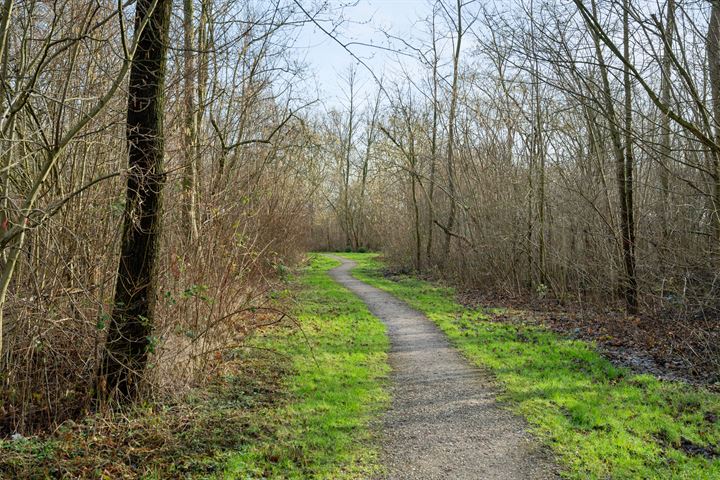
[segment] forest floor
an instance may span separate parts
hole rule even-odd
[[[245,348],[229,351],[220,358],[222,375],[172,402],[159,401],[122,411],[90,415],[78,422],[66,422],[54,431],[41,435],[0,440],[0,479],[152,479],[201,478],[205,479],[306,478],[369,478],[381,471],[377,445],[370,423],[387,404],[386,380],[388,342],[383,324],[369,312],[363,303],[326,274],[340,262],[315,255],[308,266],[271,294],[278,308],[289,312],[285,322],[255,331]]]
[[[626,367],[637,373],[648,373],[665,380],[677,380],[720,392],[720,323],[715,315],[704,312],[685,312],[669,309],[633,316],[625,315],[621,307],[590,305],[571,301],[559,302],[551,298],[542,299],[537,297],[502,294],[490,291],[466,288],[457,292],[457,299],[462,305],[471,309],[485,309],[494,321],[512,323],[531,323],[562,335],[594,343],[601,352],[616,365]],[[393,277],[393,272],[387,271],[386,276]]]
[[[612,364],[592,343],[532,319],[536,313],[516,306],[511,309],[464,301],[451,287],[409,275],[388,275],[387,268],[374,254],[342,254],[358,264],[351,271],[347,265],[333,274],[366,300],[369,305],[327,274],[342,263],[325,256],[311,254],[310,263],[270,295],[289,316],[282,324],[257,330],[244,347],[222,355],[222,375],[180,399],[138,406],[126,411],[92,415],[43,435],[0,440],[0,479],[71,478],[103,479],[228,478],[285,478],[368,479],[390,474],[390,478],[462,478],[464,456],[452,455],[458,451],[468,453],[467,466],[478,469],[493,463],[496,478],[542,478],[558,474],[571,479],[720,479],[720,395],[702,386],[662,379]],[[414,463],[416,470],[400,467]]]

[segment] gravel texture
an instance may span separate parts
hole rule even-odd
[[[355,262],[334,256],[343,265],[331,270],[330,275],[362,299],[373,313],[387,325],[392,347],[389,355],[392,404],[383,421],[382,441],[383,459],[388,479],[523,479],[538,480],[559,478],[551,454],[527,433],[527,424],[498,403],[492,381],[486,373],[472,365],[451,346],[443,333],[426,317],[391,295],[351,277],[350,272]]]

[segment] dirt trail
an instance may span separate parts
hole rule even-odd
[[[551,455],[529,435],[525,422],[500,406],[495,399],[496,393],[487,374],[474,367],[451,346],[443,333],[426,317],[391,295],[351,277],[350,272],[355,262],[335,256],[343,265],[329,271],[332,278],[349,289],[364,301],[372,312],[387,325],[392,347],[390,352],[392,404],[384,419],[383,432],[383,461],[390,479],[516,479],[542,480],[558,478]]]

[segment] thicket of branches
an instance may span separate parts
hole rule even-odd
[[[156,225],[160,226],[153,272],[152,305],[153,318],[141,318],[150,334],[133,342],[145,353],[136,373],[144,378],[142,393],[174,394],[213,375],[219,358],[237,346],[259,320],[253,318],[278,272],[304,251],[318,140],[302,117],[311,97],[296,87],[307,73],[290,53],[298,28],[307,18],[293,2],[236,2],[221,0],[186,0],[171,10],[169,0],[127,2],[4,0],[0,14],[0,269],[0,435],[46,428],[95,408],[102,386],[98,377],[110,326],[124,319],[116,288],[123,223],[142,232],[143,219],[134,217],[148,200],[126,195],[126,182],[157,192]],[[128,97],[137,114],[143,115],[142,101],[159,103],[161,159],[146,172],[128,168],[128,142],[133,140],[128,114]],[[127,81],[131,70],[137,81],[158,76],[161,93],[149,99],[134,96]],[[165,70],[141,71],[166,54]]]
[[[303,66],[292,54],[298,27],[333,18],[298,1],[185,0],[173,8],[170,0],[123,2],[1,0],[0,25],[0,434],[44,428],[103,404],[119,391],[121,397],[179,392],[212,376],[226,352],[240,344],[259,319],[255,318],[276,275],[308,248],[381,249],[400,265],[475,286],[586,303],[618,303],[629,312],[671,315],[686,328],[694,322],[717,323],[720,295],[720,2],[692,0],[595,0],[566,2],[519,0],[490,5],[474,0],[437,0],[409,38],[385,31],[386,50],[398,50],[394,71],[383,79],[372,71],[376,92],[363,95],[367,65],[357,56],[359,70],[348,71],[345,108],[313,109]],[[705,353],[718,351],[702,328],[694,330]],[[325,31],[334,36],[337,22]]]
[[[316,223],[315,239],[320,248],[380,247],[397,262],[414,270],[435,272],[471,285],[573,301],[624,305],[629,313],[671,313],[692,321],[716,321],[720,302],[719,267],[720,232],[720,3],[674,0],[595,0],[567,2],[520,0],[489,5],[484,2],[442,0],[433,2],[433,13],[419,23],[414,38],[387,36],[405,72],[380,86],[381,115],[373,98],[350,101],[327,130],[337,148],[329,156],[336,168],[335,180],[325,187],[332,207]]]

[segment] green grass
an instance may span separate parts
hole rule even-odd
[[[391,293],[424,313],[439,326],[470,360],[493,373],[503,391],[502,398],[531,423],[536,434],[553,449],[567,479],[720,479],[720,459],[709,459],[700,454],[687,454],[682,445],[720,450],[720,395],[679,383],[660,381],[649,375],[638,375],[614,366],[600,355],[590,343],[567,339],[535,326],[492,322],[490,313],[467,309],[456,303],[453,289],[407,276],[387,278],[382,275],[383,266],[374,254],[342,254],[358,262],[353,274],[358,278]]]
[[[279,305],[287,306],[302,329],[290,322],[261,331],[248,341],[248,348],[235,351],[229,356],[226,371],[232,372],[170,404],[139,405],[115,415],[90,415],[80,423],[68,423],[52,435],[15,441],[0,440],[0,478],[46,479],[50,478],[97,479],[141,478],[146,479],[186,478],[244,479],[249,478],[317,479],[366,478],[381,470],[370,423],[389,400],[385,388],[388,342],[384,327],[354,295],[331,280],[326,271],[339,263],[325,257],[313,256],[311,264],[292,280],[287,289],[273,295]]]
[[[322,256],[313,256],[311,264],[299,277],[300,288],[295,315],[303,330],[273,330],[259,340],[258,345],[278,350],[292,359],[294,374],[287,377],[287,389],[294,400],[277,409],[269,409],[266,413],[275,426],[273,437],[251,445],[231,459],[224,478],[256,478],[260,476],[275,478],[366,478],[379,471],[378,454],[369,424],[386,404],[388,397],[383,384],[388,371],[387,358],[388,342],[384,326],[371,314],[360,300],[331,279],[326,272],[339,262]]]

